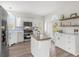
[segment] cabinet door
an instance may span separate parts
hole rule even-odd
[[[13,45],[14,41],[12,35],[13,37],[13,33],[11,32],[10,31],[8,37],[9,41],[9,45],[10,47],[12,43]]]
[[[11,44],[17,43],[17,36],[16,32],[9,32],[9,46],[11,46]]]
[[[60,37],[61,40],[60,41],[60,45],[62,49],[65,49],[65,41],[67,36],[64,34],[60,34],[61,39]]]
[[[58,33],[55,33],[55,44],[56,46],[60,44],[60,40],[59,35]]]
[[[31,52],[34,57],[35,55],[35,49],[36,51],[35,46],[35,40],[31,35]]]
[[[46,41],[37,41],[35,47],[35,56],[40,57],[49,57],[50,56],[50,52],[49,54],[50,50],[50,45],[51,43],[50,42],[52,41],[48,40]]]
[[[61,36],[57,34],[55,42],[56,46],[59,46],[60,44],[60,39],[62,39],[58,36]]]
[[[52,41],[48,40],[49,41],[43,42],[43,44],[41,46],[43,46],[40,48],[43,52],[42,52],[43,55],[42,56],[44,56],[44,57],[46,56],[49,57],[50,56],[50,47],[52,47],[50,46],[51,43],[50,43]],[[44,47],[44,48],[43,48]],[[42,49],[41,48],[42,48]],[[40,52],[39,52],[40,53]]]
[[[59,33],[57,36],[56,41],[55,43],[57,44],[55,45],[61,48],[64,48],[64,44],[66,44],[64,42],[63,35]]]
[[[17,42],[22,42],[23,40],[23,32],[17,32]]]
[[[74,35],[67,35],[67,39],[65,41],[66,45],[65,46],[65,50],[69,52],[70,53],[75,55],[76,54],[76,50],[74,49],[76,49],[75,44],[75,40],[76,40]]]

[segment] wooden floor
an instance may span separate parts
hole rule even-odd
[[[23,43],[19,43],[14,45],[10,47],[9,48],[9,57],[32,57],[30,45],[30,42],[21,42]]]
[[[9,57],[33,57],[31,53],[30,42],[31,41],[27,42],[24,42],[16,44],[10,47],[9,48]],[[56,46],[54,51],[54,49],[51,49],[50,53],[51,51],[50,56],[51,57],[75,57],[75,56],[57,47]],[[78,57],[78,56],[77,55],[77,57]]]
[[[75,56],[65,51],[64,50],[57,47],[56,48],[56,57],[77,57],[79,56]]]

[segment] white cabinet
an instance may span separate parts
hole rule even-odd
[[[75,33],[75,29],[79,30],[79,28],[77,25],[79,25],[79,21],[78,23],[79,19],[78,18],[76,19],[71,19],[73,20],[69,19],[71,20],[66,20],[60,21],[58,22],[59,26],[58,28],[60,28],[58,29],[63,31],[63,33],[56,32],[55,35],[55,45],[59,47],[60,48],[61,48],[70,53],[76,56],[79,55],[79,35],[78,33],[78,35],[74,34]],[[78,30],[78,32],[79,34],[79,32]]]
[[[60,32],[60,34],[58,33],[56,33],[56,38],[55,42],[58,47],[60,47],[64,48],[64,47],[65,42],[64,44],[65,40],[64,42],[65,38],[63,39],[64,34],[63,36]]]
[[[55,33],[55,45],[59,47],[60,48],[61,48],[70,53],[76,56],[79,54],[79,39],[77,35],[72,34],[60,33]]]
[[[16,17],[16,27],[22,27],[23,25],[22,18],[20,17]]]
[[[7,34],[9,34],[8,37],[9,44],[8,42],[9,46],[11,46],[13,44],[20,42],[23,42],[23,32],[11,31]]]
[[[23,31],[19,32],[17,32],[17,42],[23,42],[24,41],[23,37],[24,39],[23,35]]]
[[[51,46],[50,48],[51,43],[51,39],[42,41],[38,41],[38,40],[32,37],[31,40],[31,52],[33,56],[38,57],[49,57],[50,55],[50,50]]]
[[[9,44],[10,47],[11,45],[12,44],[17,43],[17,33],[15,32],[11,32],[13,31],[9,32],[8,38]]]
[[[15,29],[16,25],[16,18],[12,13],[8,12],[8,17],[7,22],[8,26],[8,30],[12,30]]]
[[[67,36],[62,39],[66,38],[65,39],[65,43],[64,41],[65,45],[65,50],[72,54],[76,56],[77,54],[76,53],[76,49],[75,51],[76,47],[76,40],[77,40],[75,36],[73,35],[64,35]]]

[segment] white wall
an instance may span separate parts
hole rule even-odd
[[[39,27],[39,29],[43,34],[44,28],[44,17],[42,16],[29,14],[27,13],[28,14],[24,13],[12,12],[11,13],[17,17],[21,17],[23,23],[25,21],[33,22],[33,26],[35,26]]]

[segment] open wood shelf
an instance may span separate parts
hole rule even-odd
[[[70,18],[60,19],[62,21],[66,20],[73,19],[79,18],[79,16],[74,17]]]

